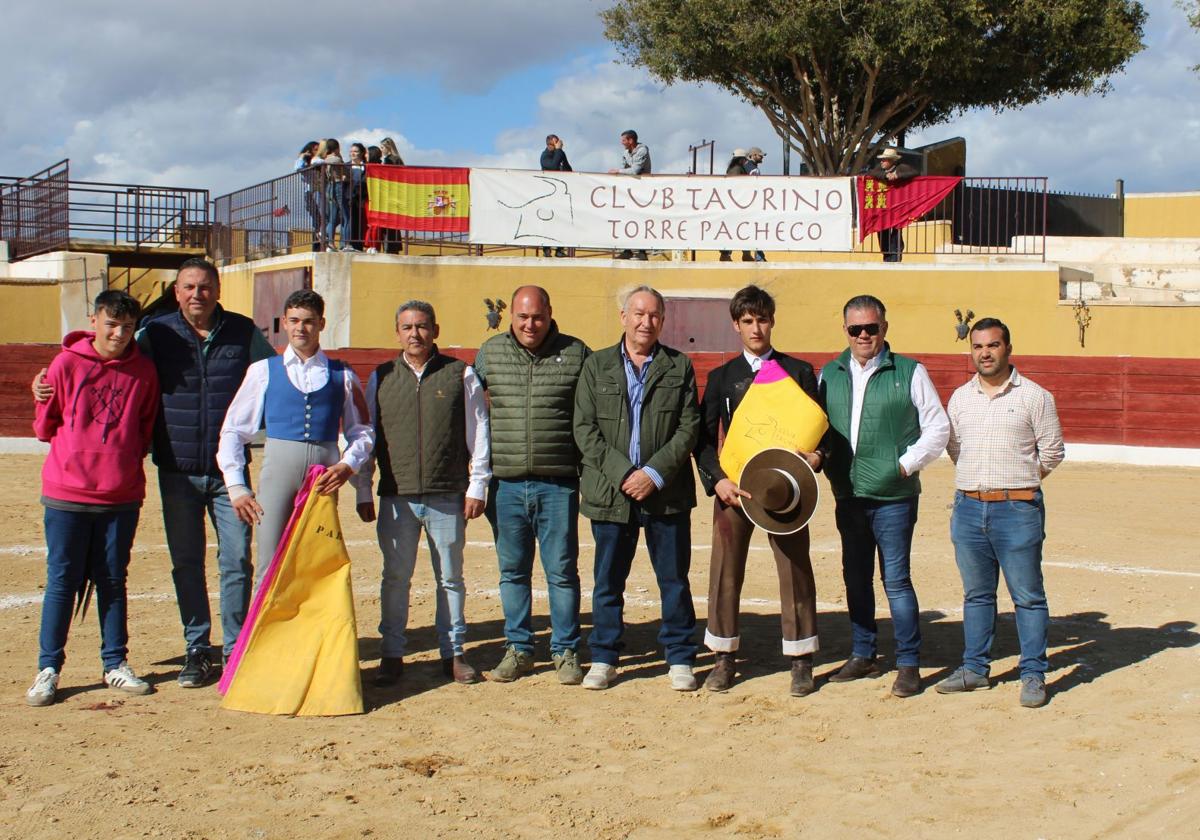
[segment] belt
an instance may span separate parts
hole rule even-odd
[[[960,491],[967,497],[986,502],[1011,501],[1032,501],[1040,488],[1028,488],[1026,489],[1013,489],[986,491]]]

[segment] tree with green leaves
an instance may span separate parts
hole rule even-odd
[[[751,0],[621,0],[602,14],[607,34],[627,64],[643,67],[666,84],[682,81],[709,82],[732,92],[765,113],[772,126],[820,176],[859,172],[886,142],[909,129],[939,124],[970,108],[1014,109],[1065,93],[1107,93],[1110,79],[1141,49],[1145,12],[1141,3],[1128,0]]]
[[[1176,4],[1185,14],[1189,24],[1193,29],[1200,30],[1200,0],[1177,0]],[[1195,71],[1200,72],[1200,63],[1192,68]]]

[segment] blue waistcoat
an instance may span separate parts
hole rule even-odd
[[[316,443],[337,441],[345,397],[344,372],[343,362],[329,360],[329,377],[325,386],[311,393],[305,394],[295,387],[289,379],[281,355],[268,360],[269,379],[264,401],[264,417],[267,436],[274,439]]]

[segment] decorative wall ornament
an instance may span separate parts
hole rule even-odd
[[[499,298],[494,303],[490,298],[485,298],[484,302],[488,310],[485,315],[489,330],[498,330],[502,319],[502,313],[506,306],[503,298]]]
[[[955,308],[954,312],[957,322],[955,328],[957,340],[965,340],[969,334],[971,323],[975,316],[972,310],[968,309],[964,318],[960,309]]]

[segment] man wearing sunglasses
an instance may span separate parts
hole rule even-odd
[[[836,500],[835,519],[841,537],[843,571],[852,630],[852,655],[830,681],[843,682],[879,675],[874,585],[875,556],[879,554],[880,572],[893,623],[897,677],[891,691],[896,697],[910,697],[920,692],[919,651],[921,641],[918,602],[910,577],[910,555],[920,490],[918,472],[942,454],[949,436],[949,421],[925,367],[913,359],[893,353],[885,340],[888,327],[884,303],[871,295],[860,295],[849,300],[842,311],[849,348],[822,369],[820,388],[830,423],[830,451],[825,467]]]

